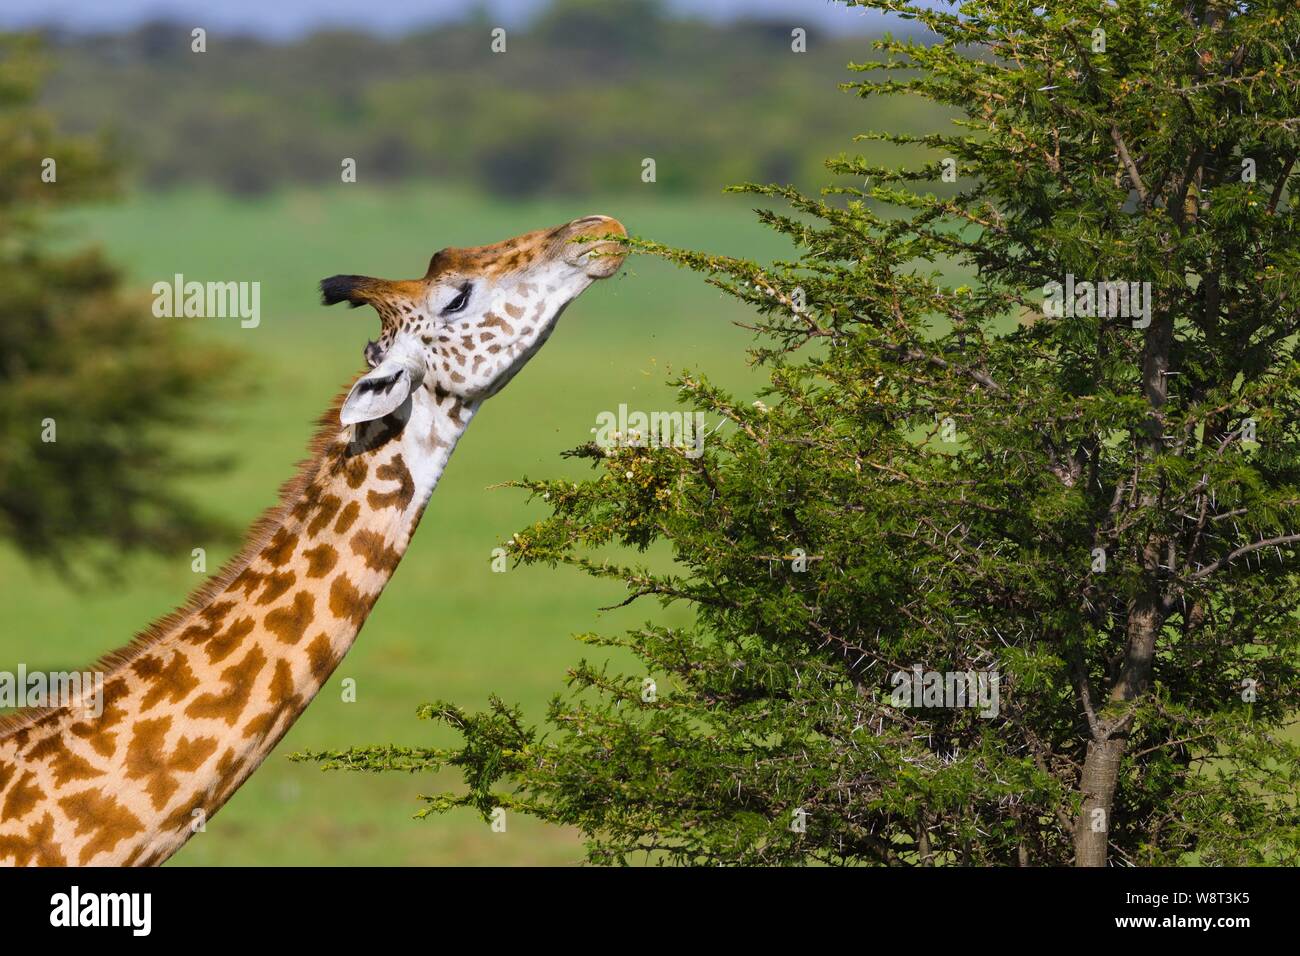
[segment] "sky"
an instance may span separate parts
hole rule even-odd
[[[88,32],[129,28],[150,19],[181,20],[210,29],[234,29],[276,39],[288,39],[324,26],[363,27],[378,33],[399,33],[413,27],[457,18],[476,5],[487,8],[506,27],[526,22],[547,0],[334,0],[103,0],[3,0],[0,4],[0,28],[18,29],[45,26]],[[881,15],[825,0],[666,0],[671,8],[712,19],[729,19],[744,13],[791,20],[792,25],[810,25],[839,32],[862,32],[877,29],[886,22]]]

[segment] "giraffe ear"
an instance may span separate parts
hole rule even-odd
[[[400,408],[408,399],[412,391],[421,384],[423,377],[420,370],[390,358],[382,362],[370,372],[356,381],[343,404],[340,417],[343,425],[349,425],[381,418]]]

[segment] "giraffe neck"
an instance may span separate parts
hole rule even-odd
[[[176,851],[247,779],[312,700],[349,648],[405,551],[428,500],[475,408],[421,387],[407,406],[381,421],[345,428],[338,425],[337,407],[323,419],[313,457],[286,490],[284,499],[251,534],[248,548],[186,606],[106,661],[101,714],[75,706],[12,719],[0,731],[0,863],[94,865],[159,863]]]

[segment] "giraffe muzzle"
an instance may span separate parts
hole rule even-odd
[[[565,240],[564,260],[571,265],[582,268],[587,276],[595,279],[606,278],[617,272],[626,258],[627,252],[626,247],[617,242],[603,242],[598,240],[602,237],[626,238],[627,234],[625,227],[617,220],[603,215],[594,215],[575,220],[569,224],[569,234]]]

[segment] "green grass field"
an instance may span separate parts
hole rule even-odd
[[[601,613],[625,594],[567,569],[523,568],[492,574],[490,551],[513,531],[542,516],[518,491],[489,487],[515,477],[583,473],[558,453],[586,441],[601,409],[674,409],[673,392],[664,383],[674,368],[700,368],[722,384],[750,393],[759,380],[745,365],[749,334],[731,323],[745,316],[739,306],[692,274],[634,257],[618,277],[596,285],[568,310],[544,351],[480,414],[457,450],[408,554],[351,652],[321,694],[257,774],[174,859],[174,864],[552,864],[580,860],[580,838],[573,832],[512,817],[506,833],[495,833],[471,812],[416,821],[418,794],[456,785],[457,779],[331,774],[285,759],[293,750],[377,743],[451,742],[449,734],[413,717],[418,704],[440,698],[478,709],[495,692],[538,718],[571,664],[592,651],[569,639],[573,632],[634,626],[649,617],[682,615],[647,605]],[[379,327],[372,311],[320,307],[315,286],[321,277],[341,272],[404,278],[422,275],[431,253],[442,246],[482,244],[594,212],[616,215],[637,235],[695,248],[770,258],[788,255],[789,247],[755,222],[746,197],[721,197],[712,201],[643,198],[509,204],[426,189],[377,192],[344,186],[243,204],[205,192],[146,197],[81,211],[68,219],[69,240],[98,240],[141,292],[178,272],[193,280],[258,280],[262,283],[261,327],[241,330],[237,319],[174,319],[195,325],[195,348],[222,339],[250,353],[245,396],[215,411],[218,427],[190,438],[197,450],[231,455],[236,466],[218,478],[194,482],[193,491],[210,509],[242,524],[256,518],[301,457],[313,422],[341,386],[361,369],[361,348]],[[83,667],[180,602],[199,583],[188,554],[169,560],[136,558],[121,563],[121,581],[74,588],[0,548],[0,582],[10,624],[0,635],[0,668],[61,669]],[[340,680],[355,679],[358,701],[341,702]],[[208,554],[211,572],[231,549],[213,547]],[[154,320],[144,299],[140,321]]]

